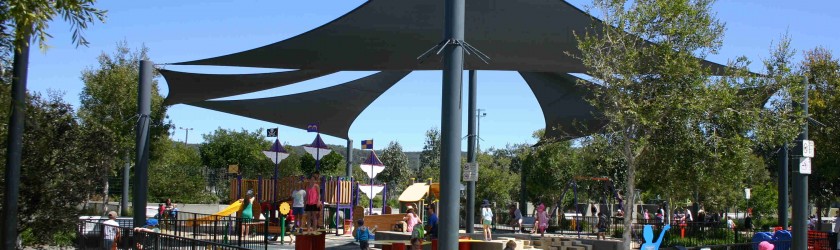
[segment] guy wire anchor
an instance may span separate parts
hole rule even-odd
[[[480,51],[465,41],[464,40],[448,39],[442,41],[425,52],[416,58],[422,63],[432,54],[429,52],[435,51],[434,55],[439,55],[446,47],[451,45],[463,47],[467,55],[475,54],[478,58],[486,64],[490,64],[489,63],[490,58],[485,54]]]

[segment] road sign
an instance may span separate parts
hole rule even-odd
[[[799,173],[802,174],[811,174],[811,158],[809,157],[800,157],[799,160]]]
[[[476,163],[466,163],[464,166],[462,173],[463,177],[463,181],[477,181],[478,179],[478,164]]]

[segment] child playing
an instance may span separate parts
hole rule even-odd
[[[369,249],[368,242],[372,237],[371,236],[375,231],[378,226],[374,226],[373,230],[368,228],[369,227],[364,226],[364,220],[359,220],[358,219],[355,233],[353,234],[356,241],[357,240],[360,244],[360,249],[363,250],[367,250]]]
[[[506,246],[504,250],[515,250],[517,246],[516,242],[512,240],[509,240],[506,244]]]

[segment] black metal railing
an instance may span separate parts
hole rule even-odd
[[[269,241],[275,238],[270,233],[268,221],[258,220],[251,220],[230,216],[219,216],[195,213],[180,212],[175,216],[159,216],[157,226],[161,234],[201,241],[212,242],[216,244],[242,247],[250,249],[266,249]],[[103,238],[101,226],[102,219],[80,221],[79,225],[80,239],[89,242],[91,237],[99,239]],[[120,226],[130,228],[130,220],[126,223],[120,222]]]
[[[197,239],[182,237],[171,235],[161,232],[157,232],[128,227],[104,225],[100,220],[82,220],[79,224],[79,231],[77,231],[77,237],[76,248],[79,249],[218,249],[227,250],[252,249],[251,248]]]
[[[728,228],[725,223],[687,222],[675,222],[670,225],[670,229],[665,232],[662,246],[690,246],[717,245],[747,243],[752,239],[754,230],[745,228]],[[590,216],[573,216],[560,219],[558,227],[554,232],[570,235],[592,236],[597,234],[599,230],[598,225],[598,217]],[[631,226],[631,236],[633,241],[638,244],[646,242],[642,237],[645,226],[650,225],[653,230],[655,239],[658,239],[661,231],[666,224],[660,220],[637,220]],[[608,237],[621,238],[625,230],[623,217],[612,217],[608,219],[604,234]]]
[[[681,249],[690,250],[706,250],[704,249],[713,250],[752,250],[757,249],[758,243],[739,243],[735,244],[713,245],[696,246],[692,247],[685,247],[681,248],[675,247],[662,248],[664,249],[683,250]],[[771,243],[776,245],[776,249],[785,249],[781,246],[787,246],[789,250],[790,241],[783,241],[772,241]]]
[[[186,212],[179,212],[175,213],[164,213],[160,218],[160,227],[163,232],[176,236],[203,240],[244,247],[251,249],[265,249],[269,241],[274,239],[274,235],[270,231],[270,222],[265,220],[248,219],[232,216],[224,216]]]

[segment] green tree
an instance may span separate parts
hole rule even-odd
[[[490,149],[482,153],[477,153],[477,162],[479,166],[479,171],[478,180],[476,183],[476,200],[479,202],[484,199],[494,202],[500,207],[506,207],[507,204],[512,204],[513,200],[518,198],[520,177],[518,173],[513,172],[509,170],[509,163],[507,165],[497,164],[500,162],[510,162],[504,155],[504,153],[498,152],[503,150]]]
[[[279,163],[279,167],[280,177],[294,176],[298,176],[303,175],[301,167],[301,160],[302,154],[291,146],[286,144],[285,148],[289,155],[288,157]]]
[[[749,62],[740,57],[725,73],[723,78],[711,79],[712,69],[703,66],[702,61],[707,54],[716,52],[721,46],[723,26],[711,12],[712,0],[692,0],[674,1],[652,0],[637,1],[627,7],[624,1],[596,0],[593,5],[595,12],[600,13],[605,25],[596,26],[584,34],[577,34],[581,60],[589,68],[587,72],[595,83],[581,82],[595,93],[590,101],[601,113],[606,123],[605,130],[626,169],[624,187],[626,200],[633,200],[637,170],[641,177],[672,199],[682,200],[680,195],[698,194],[697,186],[712,187],[709,195],[730,196],[745,185],[746,173],[762,168],[763,164],[754,162],[753,151],[758,145],[777,145],[778,139],[790,138],[793,126],[782,121],[792,118],[785,106],[770,105],[773,109],[763,109],[766,100],[776,90],[784,90],[778,100],[788,101],[796,90],[791,83],[795,82],[787,68],[788,53],[785,40],[767,64],[769,77],[758,77],[746,70]],[[630,231],[624,231],[624,248],[630,248]],[[626,206],[627,214],[632,214],[634,206]],[[629,228],[631,221],[626,219],[624,228]],[[683,185],[690,182],[700,185]],[[729,199],[730,206],[735,204]]]
[[[376,179],[383,183],[387,183],[388,191],[394,194],[399,194],[404,188],[408,186],[411,172],[408,166],[408,158],[402,149],[401,145],[397,142],[392,141],[383,151],[381,157],[382,163],[386,166],[385,170],[377,175]],[[396,198],[397,195],[390,196]]]
[[[85,85],[80,95],[81,106],[79,110],[79,116],[84,124],[98,124],[104,127],[111,138],[115,139],[116,152],[109,161],[113,167],[107,170],[108,175],[102,178],[104,202],[108,201],[107,194],[109,190],[108,176],[112,176],[118,172],[125,160],[134,154],[135,140],[135,130],[137,118],[137,102],[139,75],[139,69],[138,60],[147,59],[148,49],[144,47],[134,51],[128,48],[126,42],[117,43],[117,51],[110,55],[103,53],[98,58],[98,67],[82,71],[82,79]],[[163,104],[164,98],[160,95],[157,81],[152,81],[152,105],[150,133],[151,144],[155,145],[158,140],[166,139],[171,125],[165,122],[167,108]],[[152,147],[150,153],[153,161],[164,153],[157,147]]]
[[[261,151],[266,150],[272,145],[269,141],[264,140],[262,129],[251,131],[243,129],[239,131],[233,131],[220,128],[211,133],[203,135],[204,141],[199,147],[199,152],[202,164],[218,173],[224,173],[229,165],[238,165],[240,172],[244,178],[256,179],[258,175],[269,176],[273,175],[274,164]],[[225,178],[210,178],[216,183],[211,183],[211,188],[217,189],[217,195],[220,201],[227,201],[229,184]]]
[[[625,192],[627,200],[634,200],[635,178],[642,154],[650,149],[653,132],[665,126],[664,122],[683,123],[693,115],[699,101],[708,101],[697,97],[710,74],[708,69],[703,68],[698,57],[717,50],[720,44],[723,27],[711,13],[711,0],[666,1],[654,0],[635,1],[627,8],[624,1],[604,0],[595,0],[590,11],[601,14],[603,25],[595,26],[586,34],[576,34],[582,62],[589,68],[587,72],[599,86],[586,85],[595,93],[591,103],[600,111],[607,123],[604,130],[617,136],[622,158],[627,167],[625,186]],[[624,232],[624,248],[630,249],[630,229]],[[628,215],[633,213],[633,206],[626,206]],[[630,228],[631,220],[626,220],[624,227]]]
[[[0,3],[0,49],[4,49],[0,53],[0,61],[8,61],[10,52],[6,49],[12,47],[20,51],[28,47],[32,36],[38,39],[41,48],[46,50],[46,40],[49,35],[46,32],[49,22],[57,15],[61,15],[66,21],[70,22],[73,32],[73,40],[78,45],[88,44],[80,32],[96,20],[104,21],[105,12],[92,7],[94,0],[70,1],[26,0],[19,1],[4,1]],[[12,103],[25,116],[26,95],[22,96],[13,95],[7,103]],[[0,72],[5,72],[8,64],[0,63]],[[7,83],[9,78],[5,76],[0,76],[0,82]],[[28,60],[28,58],[16,58],[16,60]],[[12,167],[23,169],[21,165]],[[22,87],[25,92],[25,86],[14,86]],[[55,232],[50,229],[46,232]],[[3,168],[7,166],[4,161]],[[4,247],[12,247],[5,244]],[[9,177],[5,175],[4,180]]]
[[[53,20],[55,16],[60,16],[66,21],[70,23],[73,31],[72,40],[77,46],[87,46],[88,42],[84,37],[82,33],[91,24],[97,21],[104,22],[106,15],[106,11],[94,8],[95,0],[60,1],[36,0],[21,0],[17,1],[11,1],[0,4],[1,11],[0,22],[3,27],[1,36],[12,37],[20,47],[20,42],[29,43],[25,37],[34,36],[39,42],[39,47],[44,50],[48,47],[46,42],[51,36],[47,31],[49,27],[49,23]]]
[[[529,156],[525,164],[527,166],[526,179],[527,198],[533,202],[544,202],[548,205],[553,204],[560,201],[562,193],[568,186],[569,181],[575,176],[581,174],[577,171],[579,168],[576,159],[577,152],[572,146],[571,140],[562,142],[556,142],[544,143],[537,147]]]
[[[425,136],[425,143],[420,155],[420,165],[418,169],[418,175],[421,179],[430,178],[439,179],[440,159],[440,151],[441,145],[440,136],[440,132],[437,128],[433,128],[426,131]]]
[[[153,146],[160,148],[158,149],[165,153],[156,161],[150,164],[149,175],[149,201],[163,201],[170,197],[174,202],[183,203],[205,203],[217,201],[217,197],[213,197],[206,189],[207,178],[197,148],[167,139],[163,139]]]
[[[320,163],[320,172],[322,176],[344,176],[344,168],[341,167],[344,166],[344,160],[342,155],[332,150],[330,153],[322,157]],[[306,153],[300,156],[300,168],[303,174],[307,176],[311,175],[316,169],[316,165],[315,158],[310,154]]]
[[[28,99],[23,148],[20,188],[18,232],[30,232],[24,244],[66,244],[70,242],[54,242],[54,236],[74,230],[80,211],[76,208],[82,205],[94,192],[98,179],[105,175],[104,169],[108,167],[103,159],[113,153],[113,144],[107,134],[101,133],[103,128],[94,126],[84,126],[78,123],[73,108],[60,98],[60,94],[52,93],[46,99],[37,94],[31,95]],[[7,144],[6,130],[0,130],[0,143]],[[4,109],[2,119],[8,119],[8,110]],[[7,93],[9,85],[3,85],[2,89]],[[8,95],[3,95],[2,99],[8,100]],[[7,194],[0,191],[0,198]],[[4,160],[6,151],[2,150],[2,155]],[[0,184],[6,184],[3,178]]]
[[[815,202],[818,214],[822,216],[824,211],[840,196],[840,183],[836,180],[840,180],[840,113],[836,110],[840,110],[840,62],[833,56],[831,51],[823,47],[817,47],[804,53],[805,57],[802,64],[803,70],[808,77],[811,90],[809,94],[809,116],[822,124],[809,127],[809,139],[815,141],[817,152],[813,160],[813,173],[809,177],[809,194]]]

